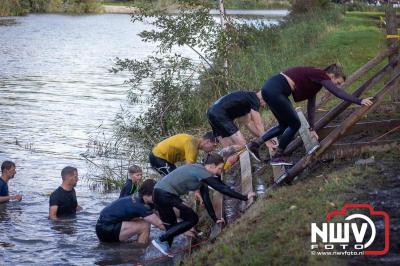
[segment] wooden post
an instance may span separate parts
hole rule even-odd
[[[226,14],[223,0],[219,0],[219,1],[220,21],[222,30],[223,29],[224,31],[226,27]],[[227,51],[227,47],[225,47],[224,64],[224,70],[225,82],[226,90],[229,86],[228,75],[228,66]]]
[[[385,13],[386,26],[387,38],[387,44],[388,48],[393,50],[395,53],[389,56],[389,63],[395,66],[393,70],[393,74],[392,77],[398,72],[400,71],[400,66],[396,63],[398,63],[399,46],[398,25],[397,20],[396,11],[390,3],[389,6]],[[391,93],[392,101],[400,101],[400,91],[399,82],[396,82],[395,87]]]
[[[319,144],[318,140],[311,136],[309,130],[309,124],[304,115],[300,106],[296,110],[300,120],[301,124],[299,131],[300,136],[302,140],[307,153],[310,154],[314,152],[319,146]]]
[[[355,124],[364,116],[370,112],[378,105],[382,102],[384,98],[393,87],[398,80],[400,76],[400,72],[397,72],[386,85],[374,95],[373,106],[364,106],[359,108],[355,111],[346,119],[342,122],[340,126],[332,131],[327,137],[322,140],[320,144],[320,148],[314,153],[310,155],[309,154],[305,156],[300,160],[291,168],[287,172],[287,173],[280,177],[279,182],[285,181],[290,182],[303,170],[319,157],[337,140],[342,136]]]
[[[223,204],[223,194],[217,191],[213,191],[213,195],[212,200],[214,210],[217,217],[219,219],[224,217]],[[211,232],[209,238],[211,240],[215,239],[220,233],[222,230],[222,225],[218,224],[214,224],[212,228],[211,227]],[[223,175],[222,177],[222,181],[223,179]]]
[[[342,102],[338,104],[322,117],[315,125],[315,130],[317,131],[325,126],[335,118],[347,108],[351,103],[346,101],[342,101]],[[391,64],[389,63],[380,70],[369,79],[356,90],[352,95],[358,97],[364,92],[371,87],[378,83],[392,68]],[[285,153],[289,154],[291,153],[300,146],[302,142],[301,138],[297,138],[291,142],[285,150]]]
[[[241,188],[242,194],[243,194],[247,195],[249,192],[253,192],[252,175],[251,166],[250,155],[248,151],[246,150],[240,154],[240,158],[241,176]],[[242,210],[246,209],[247,207],[253,203],[253,198],[249,199],[245,204],[243,204]]]
[[[280,177],[286,173],[286,170],[284,166],[282,165],[275,165],[277,166],[272,166],[273,174],[274,178],[274,182],[276,182],[278,179]],[[271,157],[271,160],[273,156],[276,152],[276,150],[274,150],[271,148],[269,148],[270,159]],[[277,145],[279,145],[278,139],[276,137],[270,140],[272,140]]]

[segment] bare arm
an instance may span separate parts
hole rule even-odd
[[[264,128],[260,113],[258,111],[252,110],[251,109],[250,115],[250,119],[246,126],[251,132],[251,133],[257,137],[261,136],[264,132]]]
[[[11,198],[11,196],[1,196],[0,199],[0,203],[8,202]]]
[[[150,215],[143,218],[143,219],[151,224],[152,224],[158,228],[165,231],[165,227],[161,220],[160,219],[156,214],[152,214]]]
[[[49,209],[49,218],[53,220],[58,220],[57,215],[58,206],[56,205],[52,205],[54,206],[50,206]]]

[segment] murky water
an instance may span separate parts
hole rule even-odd
[[[61,184],[60,171],[66,164],[78,167],[80,176],[86,175],[86,164],[79,156],[85,151],[89,136],[101,125],[106,134],[110,134],[113,120],[121,105],[125,107],[127,87],[122,83],[127,77],[122,74],[115,75],[108,72],[115,57],[140,59],[152,53],[154,45],[141,42],[137,34],[148,26],[141,24],[131,24],[129,15],[92,15],[76,16],[47,14],[18,17],[16,25],[0,27],[0,162],[9,159],[17,163],[17,173],[15,178],[9,182],[10,194],[19,193],[23,195],[23,202],[12,202],[0,205],[0,265],[56,265],[130,264],[148,257],[143,249],[135,248],[133,243],[109,245],[100,244],[95,234],[94,227],[100,210],[109,203],[118,197],[118,193],[103,194],[90,190],[87,183],[81,181],[76,188],[79,203],[83,208],[76,219],[55,224],[47,219],[49,194]],[[134,112],[141,112],[145,107],[138,105],[129,107]],[[181,52],[189,56],[196,56],[189,49],[179,48]]]

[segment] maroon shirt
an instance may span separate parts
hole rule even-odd
[[[337,97],[346,101],[361,105],[361,100],[353,95],[349,94],[336,86],[331,80],[324,70],[319,69],[312,67],[295,67],[282,72],[286,75],[293,80],[295,84],[295,88],[292,92],[293,98],[295,102],[303,101],[304,100],[308,100],[308,107],[307,105],[309,123],[312,128],[314,127],[316,94],[318,93],[323,86],[330,92]]]
[[[313,98],[322,88],[321,82],[324,80],[330,80],[330,77],[323,70],[312,67],[292,67],[283,72],[283,73],[293,80],[295,84],[295,88],[292,93],[294,101],[298,102]]]

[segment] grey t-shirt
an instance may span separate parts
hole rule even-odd
[[[199,164],[191,164],[182,166],[176,169],[163,178],[155,185],[155,189],[161,189],[168,192],[179,196],[187,194],[190,191],[194,191],[200,188],[202,184],[200,181],[214,175],[207,171],[203,165]]]

